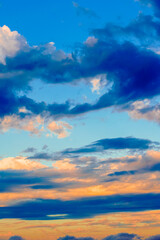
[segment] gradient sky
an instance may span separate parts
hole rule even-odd
[[[160,240],[160,234],[160,133],[159,129],[160,121],[160,0],[101,0],[97,1],[85,0],[72,1],[68,0],[51,1],[23,0],[0,0],[0,141],[1,145],[0,152],[0,240],[102,240]]]

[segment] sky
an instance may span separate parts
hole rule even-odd
[[[74,0],[45,1],[31,0],[0,0],[0,157],[0,240],[154,240],[160,240],[160,136],[159,132],[160,118],[160,0]]]

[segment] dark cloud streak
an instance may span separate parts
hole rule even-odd
[[[6,218],[10,219],[15,218],[26,220],[43,220],[66,219],[80,219],[93,217],[98,215],[110,213],[127,212],[135,212],[152,210],[156,210],[160,209],[160,194],[155,194],[150,193],[146,194],[139,194],[117,195],[98,197],[83,198],[74,200],[68,200],[68,201],[56,199],[55,200],[41,199],[20,202],[12,206],[0,207],[0,219]]]

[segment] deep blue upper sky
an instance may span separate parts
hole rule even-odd
[[[35,1],[29,0],[19,0],[11,1],[13,0],[4,1],[6,0],[1,0],[0,16],[1,16],[0,20],[1,26],[6,25],[12,30],[16,30],[17,31],[24,36],[31,45],[36,45],[43,44],[49,42],[55,42],[57,48],[66,49],[73,48],[75,42],[81,42],[85,40],[88,36],[91,29],[99,26],[104,26],[108,22],[124,24],[135,18],[139,13],[141,11],[149,12],[149,10],[145,8],[137,2],[136,3],[132,0],[113,0],[115,1],[103,0],[95,1],[89,0],[87,1],[83,0],[75,1],[80,6],[94,12],[97,17],[86,13],[78,12],[76,8],[73,5],[73,1],[69,0],[62,0],[56,1],[48,0],[44,1],[34,0]]]

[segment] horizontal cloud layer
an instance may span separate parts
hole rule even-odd
[[[139,236],[135,234],[121,233],[120,234],[107,236],[106,238],[102,239],[103,240],[139,240],[143,239]],[[66,235],[68,236],[58,238],[57,240],[94,240],[94,238],[90,237],[77,237]],[[146,240],[158,240],[160,239],[160,235],[156,235],[145,239]],[[8,239],[10,240],[25,240],[22,237],[18,236],[14,236],[10,238]]]
[[[67,149],[61,152],[63,154],[61,155],[74,154],[80,154],[91,153],[102,152],[106,150],[124,150],[128,149],[133,150],[131,149],[138,150],[146,150],[152,148],[157,145],[158,147],[159,143],[157,142],[153,142],[149,140],[130,137],[125,137],[127,138],[121,138],[101,139],[91,144],[80,148],[74,149]]]
[[[102,214],[112,213],[127,212],[134,212],[152,210],[156,210],[160,209],[160,194],[135,194],[129,195],[117,195],[98,197],[83,198],[81,199],[64,201],[56,199],[54,200],[40,199],[20,202],[12,206],[0,207],[0,219],[7,218],[15,218],[27,220],[42,220],[65,219],[74,219],[87,218],[95,216]]]

